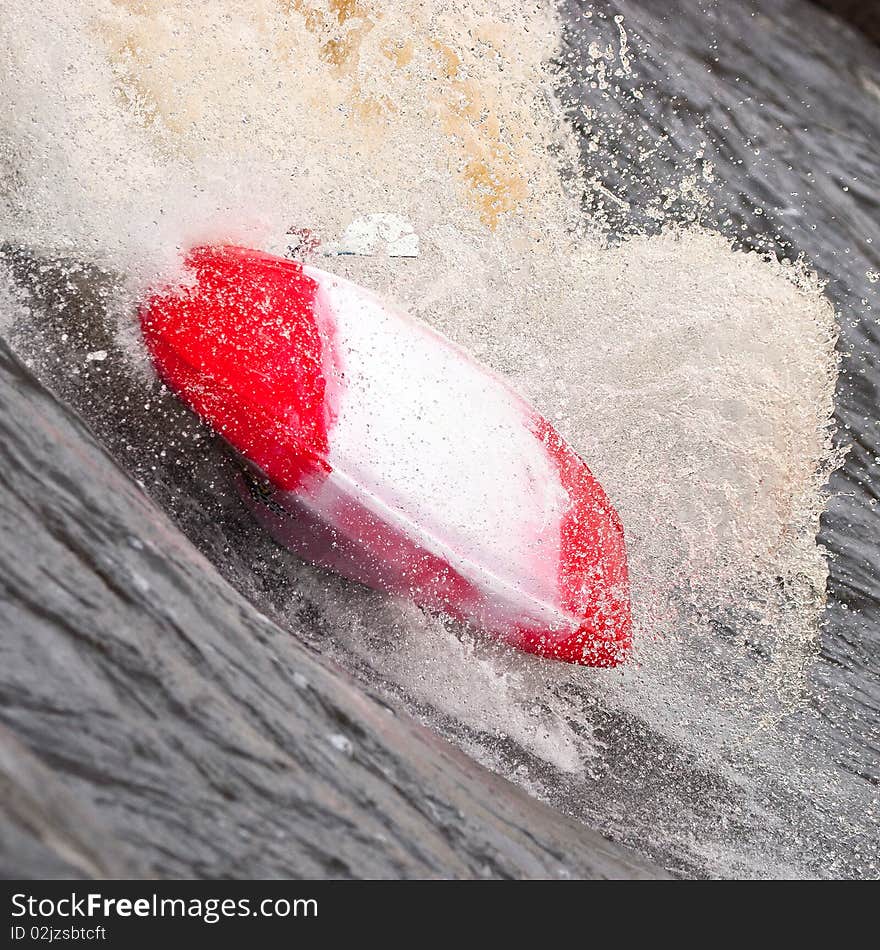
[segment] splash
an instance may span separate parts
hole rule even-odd
[[[681,838],[684,820],[670,801],[704,794],[680,781],[659,813],[643,817],[597,789],[613,769],[638,778],[643,767],[600,722],[616,717],[734,775],[733,785],[752,783],[751,755],[771,756],[774,725],[804,702],[804,668],[814,651],[827,567],[814,539],[832,456],[827,429],[834,383],[834,314],[807,271],[732,250],[721,237],[692,228],[608,243],[601,208],[629,209],[604,183],[601,169],[578,169],[549,64],[559,44],[560,28],[549,10],[491,0],[435,0],[417,5],[358,0],[217,0],[68,0],[46,3],[37,19],[23,0],[7,0],[2,28],[1,240],[53,251],[118,272],[121,310],[196,242],[235,241],[282,252],[291,226],[306,226],[329,241],[355,218],[382,211],[412,220],[422,248],[418,260],[338,259],[338,270],[436,326],[513,382],[587,459],[622,514],[630,551],[638,656],[630,670],[611,674],[539,665],[478,642],[434,617],[348,588],[306,567],[290,566],[292,591],[311,599],[332,630],[332,650],[472,751],[531,790],[609,831],[644,843],[655,826]],[[631,82],[638,63],[621,19],[616,48],[598,40],[591,52],[596,87],[609,96],[643,94]],[[710,172],[696,153],[676,192],[656,196],[659,219],[680,199],[700,203],[699,180]],[[130,327],[122,326],[123,352],[140,373],[145,365]],[[597,113],[590,135],[601,155],[604,119]],[[703,841],[682,850],[713,867]],[[15,338],[27,348],[27,318],[21,317]],[[591,218],[581,212],[582,188],[591,192]]]

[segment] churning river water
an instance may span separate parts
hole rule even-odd
[[[51,388],[79,411],[116,457],[238,589],[277,622],[537,797],[679,873],[715,876],[877,876],[880,625],[880,334],[877,314],[880,232],[880,54],[869,42],[803,0],[721,3],[562,3],[557,7],[490,0],[433,0],[417,5],[369,0],[166,0],[50,0],[36,23],[28,3],[6,0],[3,10],[0,235],[5,247],[0,332]],[[419,258],[345,257],[322,262],[432,323],[513,382],[578,449],[607,489],[627,528],[637,647],[633,663],[614,672],[574,668],[514,654],[445,621],[297,562],[252,526],[229,482],[233,467],[212,436],[155,382],[139,339],[133,308],[148,286],[179,268],[181,251],[196,242],[232,240],[283,253],[296,226],[333,241],[353,219],[379,211],[405,216],[420,237]]]

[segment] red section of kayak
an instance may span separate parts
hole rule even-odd
[[[623,527],[617,514],[601,486],[584,463],[546,420],[541,419],[537,434],[557,467],[562,485],[570,498],[570,505],[562,520],[559,568],[559,585],[563,608],[584,620],[576,631],[568,636],[556,638],[541,632],[523,631],[520,646],[529,652],[574,663],[611,668],[626,659],[632,648],[628,577]]]
[[[141,323],[145,339],[162,379],[237,450],[260,467],[278,487],[294,491],[305,475],[329,470],[325,381],[322,370],[322,343],[315,317],[315,283],[294,263],[243,248],[198,248],[186,260],[191,282],[153,296],[141,309]]]

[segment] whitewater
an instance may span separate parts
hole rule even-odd
[[[850,818],[868,835],[873,824],[866,791],[801,734],[826,593],[827,559],[816,539],[830,475],[842,457],[830,439],[839,325],[811,266],[740,248],[705,224],[713,167],[698,142],[651,208],[651,227],[612,228],[628,202],[609,186],[608,168],[585,165],[560,89],[561,17],[550,6],[483,0],[431,0],[417,5],[367,0],[221,0],[49,0],[37,19],[23,0],[5,0],[1,29],[3,118],[0,128],[0,241],[47,260],[47,280],[66,282],[74,299],[97,293],[104,324],[71,318],[60,334],[7,264],[1,271],[0,331],[47,384],[76,406],[146,491],[155,495],[235,586],[293,635],[305,616],[316,632],[314,647],[483,763],[571,816],[683,873],[757,876],[832,873],[846,868],[848,846],[834,828],[834,803],[847,799]],[[612,671],[572,668],[522,656],[432,614],[309,567],[242,525],[247,516],[225,500],[208,530],[182,498],[189,467],[219,496],[235,498],[229,470],[206,476],[197,456],[211,436],[186,419],[170,445],[136,438],[173,397],[151,394],[152,372],[139,336],[134,307],[148,289],[179,274],[183,254],[194,244],[236,242],[284,254],[295,229],[307,228],[329,245],[356,219],[380,212],[409,220],[419,238],[419,257],[345,256],[315,261],[429,323],[513,384],[589,463],[627,526],[636,651],[628,666]],[[623,18],[598,28],[584,15],[577,26],[608,112],[594,106],[589,136],[598,157],[621,130],[614,97],[653,94],[640,85],[639,58]],[[108,418],[108,399],[132,397]],[[180,497],[166,489],[179,475]]]

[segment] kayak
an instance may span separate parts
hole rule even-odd
[[[429,326],[391,307],[367,289],[315,267],[233,245],[196,248],[187,256],[183,281],[152,292],[139,308],[143,335],[159,375],[168,386],[231,445],[245,465],[239,485],[244,502],[275,539],[302,558],[378,590],[405,597],[537,655],[603,668],[621,663],[631,650],[631,619],[624,533],[619,517],[592,472],[546,420],[503,381]]]

